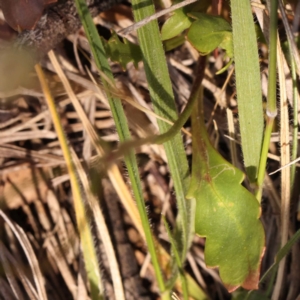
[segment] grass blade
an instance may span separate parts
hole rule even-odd
[[[188,294],[188,288],[184,272],[184,268],[181,262],[181,259],[179,254],[177,250],[177,247],[176,242],[172,235],[171,231],[165,217],[163,215],[163,221],[168,234],[168,236],[170,240],[172,250],[174,254],[176,263],[179,271],[181,283],[182,285],[183,294],[183,298],[184,300],[188,300],[189,295]]]
[[[92,192],[87,176],[73,148],[71,148],[71,154],[78,173],[80,179],[86,194],[87,203],[90,205],[90,209],[93,213],[96,226],[98,233],[101,238],[108,260],[112,279],[114,290],[114,294],[116,299],[125,300],[124,290],[119,268],[114,249],[105,220],[100,208],[99,203],[95,196]]]
[[[138,36],[140,45],[143,55],[143,60],[151,98],[154,108],[156,114],[174,122],[177,118],[177,114],[175,104],[172,88],[164,53],[160,37],[157,21],[155,20],[138,29]],[[190,243],[194,224],[191,224],[190,211],[190,202],[185,200],[185,196],[188,188],[189,178],[189,170],[180,133],[171,140],[164,144],[170,170],[174,184],[178,209],[178,215],[177,222],[179,234],[178,245],[181,259],[185,260],[186,253]],[[153,4],[151,0],[141,2],[137,0],[133,0],[132,3],[135,21],[138,22],[154,14],[155,12]],[[164,122],[158,120],[158,125],[161,133],[166,132],[170,126]]]
[[[95,25],[89,12],[86,4],[84,0],[75,0],[76,6],[92,51],[97,68],[101,71],[100,74],[102,78],[104,88],[107,92],[108,99],[119,137],[122,142],[130,139],[130,132],[127,123],[126,117],[124,113],[121,101],[118,97],[113,97],[108,91],[112,88],[107,81],[108,80],[113,83],[113,76],[107,59],[103,45],[99,36]],[[159,287],[162,293],[165,289],[165,286],[162,274],[161,273],[159,261],[157,255],[145,206],[142,191],[136,159],[134,151],[130,151],[130,153],[125,156],[125,162],[131,182],[132,189],[136,199],[146,238],[147,244],[151,257]]]
[[[89,221],[85,213],[84,202],[81,193],[80,186],[76,176],[76,170],[72,160],[71,155],[65,135],[61,124],[60,119],[55,107],[54,101],[51,95],[49,88],[42,70],[40,66],[37,64],[35,68],[38,75],[49,108],[62,150],[70,178],[71,187],[72,191],[77,225],[81,243],[87,274],[90,285],[92,299],[103,299],[103,288],[99,271],[95,248],[94,249],[93,238],[90,230]]]
[[[238,104],[240,129],[243,155],[245,168],[248,176],[251,182],[255,182],[257,175],[262,145],[263,133],[263,118],[262,97],[260,77],[260,71],[257,42],[250,2],[247,0],[231,0],[232,29],[233,33],[233,41],[235,68],[236,87]]]
[[[10,228],[14,233],[20,243],[25,254],[27,258],[32,271],[33,277],[36,287],[37,294],[39,299],[44,300],[48,299],[47,296],[45,288],[42,274],[40,269],[39,264],[33,249],[27,237],[22,228],[12,222],[0,208],[0,215],[5,221],[9,226]]]

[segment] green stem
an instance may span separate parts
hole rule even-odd
[[[155,20],[138,29],[138,37],[143,56],[143,60],[150,94],[156,115],[157,114],[172,121],[176,120],[177,116],[173,92],[170,78],[168,72],[164,51],[162,45],[157,21]],[[190,204],[185,198],[189,182],[189,170],[182,140],[179,133],[172,139],[164,144],[171,175],[174,183],[178,209],[177,224],[176,231],[177,229],[176,239],[180,248],[179,250],[182,261],[185,260],[187,251],[192,239],[193,225],[190,221],[190,215],[191,213]],[[154,7],[151,0],[132,0],[132,4],[135,22],[137,22],[155,13]],[[161,133],[165,133],[171,126],[158,119],[158,125]]]
[[[271,0],[270,24],[269,49],[269,68],[268,91],[267,108],[266,112],[267,120],[262,148],[257,180],[258,188],[256,192],[256,197],[259,202],[261,201],[263,184],[265,173],[268,153],[271,136],[274,120],[277,114],[276,101],[276,94],[277,72],[276,68],[277,66],[277,27],[278,15],[277,17],[278,0]]]
[[[265,173],[267,161],[267,157],[269,149],[270,140],[274,122],[274,117],[270,118],[272,117],[267,116],[266,126],[265,128],[263,144],[261,153],[261,157],[257,179],[258,187],[256,191],[256,198],[260,203],[261,201],[262,193],[264,177],[265,177]]]
[[[195,94],[192,92],[189,100],[185,108],[179,117],[174,124],[170,127],[168,131],[160,135],[155,135],[147,137],[143,139],[127,141],[123,143],[119,146],[118,150],[113,152],[108,153],[102,157],[98,163],[100,165],[106,165],[114,161],[127,153],[134,148],[136,148],[146,144],[162,144],[169,141],[177,135],[186,122],[190,116],[194,107],[197,98],[193,96]],[[203,79],[206,61],[206,57],[200,57],[198,66],[197,83],[200,85]]]
[[[165,216],[162,216],[163,221],[169,237],[171,245],[172,250],[174,254],[177,265],[179,271],[182,287],[183,298],[184,300],[188,300],[189,296],[188,292],[188,288],[186,278],[184,272],[184,268],[179,254],[177,250],[178,246],[177,248],[176,242],[173,237],[170,229],[166,220]]]
[[[131,182],[131,186],[136,200],[141,219],[142,224],[144,231],[149,252],[150,253],[156,277],[160,291],[164,293],[165,289],[165,285],[158,258],[156,252],[155,246],[145,206],[136,158],[134,152],[131,150],[128,155],[125,156],[125,162]],[[102,76],[103,85],[106,91],[110,90],[110,87],[106,80],[107,77],[112,82],[114,82],[113,77],[102,42],[100,38],[96,27],[89,12],[86,4],[84,0],[75,0],[76,6],[93,54],[94,59],[97,67],[105,76]],[[109,103],[119,136],[121,142],[123,142],[130,139],[131,137],[123,107],[120,99],[113,96],[107,91],[107,95]],[[169,299],[165,296],[162,298]]]
[[[293,161],[297,158],[298,148],[298,118],[297,120],[298,112],[298,95],[297,84],[296,79],[297,81],[295,62],[292,55],[291,56],[291,71],[293,86],[293,130],[292,147],[292,151],[291,160]],[[292,164],[291,169],[291,188],[293,188],[295,179],[296,168],[296,164]],[[291,50],[291,46],[289,42],[290,55],[291,54],[292,54]]]
[[[271,0],[270,24],[269,45],[269,67],[268,90],[267,114],[268,116],[273,117],[277,115],[276,99],[276,95],[277,89],[276,87],[277,83],[277,27],[278,17],[277,13],[278,5],[278,0]]]

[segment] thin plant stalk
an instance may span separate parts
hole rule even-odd
[[[268,95],[266,113],[266,123],[265,132],[264,136],[260,162],[259,167],[257,181],[258,188],[256,192],[256,197],[259,202],[261,202],[263,184],[265,173],[270,141],[275,117],[277,116],[276,97],[277,69],[276,71],[277,63],[277,25],[278,15],[277,17],[278,0],[271,0],[270,26],[269,49],[269,67],[268,90]]]
[[[154,108],[155,113],[174,122],[177,118],[177,115],[171,81],[169,75],[164,52],[161,40],[157,21],[155,20],[138,29],[138,37],[143,56],[144,67],[149,87],[150,94]],[[172,139],[164,144],[171,175],[174,183],[174,187],[176,195],[178,209],[177,224],[175,238],[177,242],[178,248],[182,262],[186,259],[187,250],[191,242],[194,229],[193,219],[191,216],[191,203],[185,199],[189,183],[189,170],[181,136],[182,135],[178,134]],[[155,12],[152,0],[147,0],[143,2],[136,0],[132,0],[134,18],[136,23],[154,14]],[[159,120],[158,123],[160,133],[165,133],[171,126]]]
[[[167,222],[165,217],[163,216],[162,216],[164,224],[168,234],[170,241],[172,250],[174,254],[177,265],[178,266],[179,274],[182,286],[183,298],[184,300],[188,300],[189,297],[188,290],[187,282],[185,277],[183,264],[182,264],[180,256],[177,250],[176,242],[172,235],[172,233]]]
[[[109,93],[110,87],[106,79],[107,78],[113,83],[113,75],[111,71],[103,45],[95,25],[89,12],[86,4],[84,0],[75,0],[76,6],[93,54],[94,59],[97,67],[101,72],[100,72],[105,90],[106,90],[109,103],[119,136],[121,142],[131,139],[130,133],[122,105],[121,100],[118,98],[113,96]],[[129,154],[125,156],[125,161],[134,195],[135,196],[143,227],[149,252],[150,253],[155,273],[159,288],[162,294],[165,292],[165,283],[161,272],[160,265],[155,246],[145,206],[136,158],[133,149]]]
[[[291,73],[293,85],[293,132],[292,137],[293,135],[292,142],[292,148],[291,159],[292,161],[296,160],[298,151],[298,99],[298,93],[297,84],[296,79],[297,81],[296,69],[295,62],[292,56],[291,57]],[[294,185],[296,169],[296,164],[292,164],[291,169],[291,189],[293,189]],[[290,42],[289,44],[289,49],[291,49]]]

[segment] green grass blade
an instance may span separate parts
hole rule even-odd
[[[149,87],[150,94],[154,107],[155,113],[174,122],[177,118],[177,115],[172,87],[167,67],[165,56],[160,37],[157,21],[155,20],[138,29],[138,36],[140,45],[143,55],[143,60]],[[193,230],[190,223],[190,203],[186,201],[185,196],[188,188],[189,178],[189,170],[183,145],[180,133],[171,140],[164,144],[171,175],[174,183],[178,209],[178,216],[177,221],[179,234],[178,235],[179,251],[182,260],[185,260],[187,249],[191,241],[191,233]],[[151,0],[147,0],[142,2],[137,0],[133,0],[132,3],[135,21],[137,22],[155,13],[153,4]],[[161,133],[166,132],[171,126],[159,120],[158,125]]]
[[[127,124],[127,120],[123,110],[121,100],[109,94],[110,87],[106,80],[106,78],[110,79],[113,83],[113,75],[111,71],[103,45],[91,16],[84,0],[76,0],[75,2],[80,18],[85,30],[94,58],[96,64],[99,70],[103,72],[104,75],[102,79],[104,87],[107,92],[108,99],[119,137],[121,142],[130,139],[130,132]],[[156,252],[150,226],[148,219],[143,197],[136,158],[134,152],[130,151],[128,155],[125,156],[125,161],[134,195],[136,200],[146,238],[148,249],[150,253],[158,284],[161,292],[165,292],[165,286],[162,274],[161,273],[159,261]]]
[[[168,234],[169,240],[170,238],[171,247],[175,257],[175,259],[178,269],[182,286],[183,294],[183,298],[184,300],[188,300],[189,296],[188,292],[188,288],[187,283],[184,272],[184,268],[182,264],[180,256],[177,250],[177,247],[176,242],[172,235],[171,231],[165,217],[163,216],[162,216],[164,224]]]
[[[292,57],[291,64],[291,71],[293,86],[293,131],[292,148],[292,152],[291,159],[292,161],[296,160],[298,151],[298,114],[297,116],[298,108],[298,96],[297,81],[296,68],[294,59]],[[291,188],[294,188],[296,169],[296,164],[291,165]],[[290,50],[291,46],[289,46]]]
[[[261,87],[259,60],[257,43],[255,30],[251,8],[249,0],[231,0],[232,29],[233,33],[233,43],[235,67],[236,86],[237,94],[240,127],[242,147],[245,168],[248,176],[251,182],[255,182],[257,175],[262,145],[263,131],[263,119],[262,96]]]

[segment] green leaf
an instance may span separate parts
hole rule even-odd
[[[126,39],[125,38],[123,39],[124,43],[123,43],[115,32],[113,32],[111,37],[106,43],[104,39],[103,38],[106,53],[110,58],[112,61],[120,63],[123,69],[125,69],[128,62],[129,64],[132,60],[136,68],[138,64],[142,59],[142,54],[139,46],[132,43]]]
[[[203,0],[194,4],[177,9],[167,21],[166,21],[162,27],[161,32],[161,40],[164,41],[172,38],[176,36],[182,32],[186,29],[190,27],[192,23],[192,19],[188,16],[188,13],[192,11],[206,11],[209,5],[210,5],[210,1],[208,0]]]
[[[251,182],[256,182],[257,173],[260,160],[262,145],[264,125],[261,87],[259,58],[258,53],[257,40],[250,1],[231,0],[231,10],[232,22],[233,42],[237,99],[242,148],[246,172]]]
[[[161,32],[161,39],[162,41],[170,39],[176,36],[186,29],[190,27],[192,23],[192,19],[188,17],[185,11],[185,7],[180,9],[176,10],[172,16],[166,21],[162,27]]]
[[[187,37],[188,41],[199,51],[202,56],[208,54],[218,47],[219,47],[225,50],[230,58],[233,57],[232,34],[230,24],[224,19],[220,17],[199,13],[191,13],[190,16],[196,19],[191,26],[188,32]]]
[[[193,112],[192,118],[193,140],[193,158],[191,183],[187,198],[196,200],[195,219],[195,231],[199,236],[206,237],[205,260],[208,267],[219,267],[222,280],[229,291],[232,291],[242,285],[245,289],[257,289],[259,280],[261,259],[264,251],[264,231],[261,223],[259,219],[260,213],[260,207],[258,202],[254,196],[246,189],[241,184],[244,178],[244,174],[228,162],[214,149],[209,140],[201,112],[201,105],[197,105],[197,108]]]

